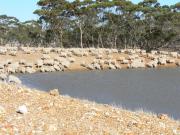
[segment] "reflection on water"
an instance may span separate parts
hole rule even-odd
[[[158,113],[166,113],[175,118],[180,119],[180,68],[173,69],[146,69],[118,70],[110,71],[76,72],[64,72],[44,73],[40,73],[20,75],[19,76],[23,83],[24,84],[30,87],[46,90],[57,88],[60,89],[60,94],[67,94],[71,96],[90,100],[95,101],[99,103],[114,104],[119,105],[132,110],[142,108],[146,110]]]

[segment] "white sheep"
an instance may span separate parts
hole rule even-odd
[[[13,83],[21,84],[21,80],[17,77],[12,75],[9,75],[8,80],[8,82]]]

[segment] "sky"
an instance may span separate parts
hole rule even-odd
[[[33,14],[33,11],[39,8],[38,7],[36,4],[39,0],[0,0],[0,15],[5,14],[9,16],[13,16],[17,18],[21,21],[25,21],[33,19],[38,19],[38,16]],[[176,3],[180,1],[178,0],[159,0],[159,2],[163,5],[171,5]],[[143,0],[132,0],[132,2],[137,3]]]

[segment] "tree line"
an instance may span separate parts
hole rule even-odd
[[[173,45],[174,44],[180,44],[180,2],[170,6],[166,5],[162,5],[156,0],[145,0],[136,4],[132,3],[131,1],[125,0],[76,0],[71,2],[67,0],[41,0],[37,3],[40,8],[33,12],[39,16],[39,20],[32,20],[24,22],[20,22],[17,18],[4,15],[0,15],[0,44],[18,44],[28,46],[42,46],[65,47],[79,47],[83,48],[86,47],[131,48],[140,48],[148,50],[156,49]]]

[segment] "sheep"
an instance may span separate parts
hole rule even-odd
[[[52,59],[47,59],[43,61],[43,65],[52,66],[54,65],[54,60]]]
[[[86,65],[85,61],[82,61],[80,65],[83,67],[86,67],[87,63]]]
[[[180,59],[180,54],[178,54],[177,57],[178,58]]]
[[[21,73],[25,73],[26,72],[26,68],[25,67],[21,67],[17,70]]]
[[[48,66],[44,66],[40,68],[40,72],[49,72],[49,67]]]
[[[96,56],[96,59],[102,59],[103,57],[103,55],[99,54]]]
[[[176,62],[176,65],[179,66],[180,66],[180,61]]]
[[[34,65],[34,64],[29,62],[25,64],[25,67],[30,67],[31,69]]]
[[[168,63],[175,63],[175,59],[170,59],[170,58],[165,61]]]
[[[8,80],[8,82],[12,83],[21,84],[21,80],[17,77],[12,75],[9,75]]]
[[[10,51],[9,55],[14,56],[18,55],[17,54],[17,51]]]
[[[26,64],[26,61],[23,59],[22,58],[19,62],[19,64],[24,65]]]
[[[0,69],[0,73],[7,73],[5,69]]]
[[[136,53],[141,53],[141,49],[134,49]]]
[[[125,57],[121,56],[117,58],[117,61],[121,61],[125,60]]]
[[[49,54],[50,53],[52,49],[50,48],[43,48],[42,52],[44,53],[42,54]]]
[[[6,55],[7,51],[7,49],[5,48],[0,48],[0,55]]]
[[[121,49],[120,52],[121,53],[125,53],[127,51],[125,49]]]
[[[44,55],[40,58],[43,60],[50,59],[51,57],[49,55],[43,54]]]
[[[26,54],[31,54],[33,52],[29,49],[25,49],[24,52]]]
[[[146,50],[142,50],[139,52],[143,53],[146,53]]]
[[[164,55],[168,55],[169,53],[166,51],[159,51],[160,54]]]
[[[112,64],[115,64],[116,62],[116,60],[114,59],[108,61]]]
[[[7,78],[7,74],[3,73],[0,74],[0,79],[1,81],[5,81]]]
[[[61,62],[61,65],[65,67],[65,68],[69,68],[70,64],[70,62],[66,60],[66,61]]]
[[[5,63],[6,63],[6,67],[8,64],[12,64],[12,59],[7,59]]]
[[[18,51],[18,48],[16,47],[7,47],[7,50],[12,51]]]
[[[108,49],[105,51],[107,55],[108,55],[112,54],[112,50]]]
[[[35,64],[38,68],[43,66],[43,60],[37,60],[36,64]]]
[[[79,50],[74,50],[73,49],[72,54],[78,57],[82,57],[83,55],[83,53]]]
[[[166,65],[166,58],[158,58],[158,64],[162,65]]]
[[[171,56],[175,58],[179,57],[178,56],[178,53],[176,52],[170,52],[170,56]]]
[[[116,69],[116,66],[112,64],[109,64],[109,69]]]
[[[56,71],[62,71],[61,67],[59,65],[55,65],[53,66]]]
[[[110,50],[114,53],[118,53],[118,49],[112,49]]]
[[[101,70],[101,68],[100,64],[96,63],[92,64],[92,65],[94,68],[95,69]]]
[[[139,59],[132,61],[131,66],[131,68],[145,68],[145,63],[143,62]]]
[[[7,70],[8,73],[16,73],[16,69],[15,69],[12,67],[8,67]]]
[[[151,53],[153,55],[157,54],[158,52],[154,50],[152,50]]]
[[[88,64],[86,67],[90,70],[94,70],[94,66],[92,64]]]
[[[7,67],[14,70],[12,70],[12,71],[16,70],[15,71],[19,68],[19,64],[20,63],[16,62],[11,64]]]
[[[26,70],[27,73],[34,73],[35,71],[33,68],[29,67],[27,67]]]
[[[82,56],[88,56],[88,52],[84,51],[82,54]]]
[[[0,69],[4,69],[4,63],[0,63]]]
[[[67,53],[65,52],[61,52],[59,55],[59,57],[63,57],[66,58],[67,57]]]
[[[61,62],[67,60],[65,58],[61,57],[58,57],[54,58],[54,62],[55,61]]]
[[[52,72],[56,71],[53,66],[49,66],[45,67],[45,72]]]
[[[116,68],[117,69],[121,69],[121,66],[116,62],[114,65]]]
[[[72,57],[73,56],[71,52],[65,52],[67,53],[67,57]]]
[[[147,63],[146,66],[150,68],[154,68],[157,67],[158,61],[151,61]]]
[[[156,55],[151,54],[147,54],[147,56],[149,59],[154,60],[158,58],[158,56]]]
[[[39,71],[41,72],[45,72],[45,68],[43,67],[41,67]]]
[[[110,60],[114,57],[112,55],[108,55],[107,58],[109,60]]]
[[[129,60],[125,59],[123,60],[122,60],[121,64],[128,64],[129,62]]]
[[[68,58],[68,60],[72,63],[74,63],[75,62],[75,58]]]

